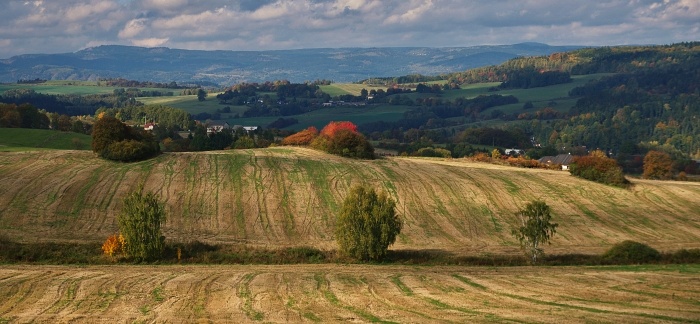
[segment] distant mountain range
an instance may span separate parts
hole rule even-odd
[[[88,48],[74,53],[54,54],[26,54],[0,60],[0,82],[15,82],[19,80],[43,79],[52,80],[94,80],[108,78],[121,78],[142,81],[190,83],[195,82],[207,84],[228,85],[243,82],[260,82],[286,79],[292,82],[299,82],[325,79],[337,82],[351,82],[374,77],[389,77],[413,74],[435,75],[460,71],[483,66],[496,65],[518,56],[537,56],[574,50],[581,46],[551,46],[539,43],[521,43],[512,45],[431,48],[427,47],[331,48],[261,51],[214,51],[173,49],[161,47],[155,48],[110,45]]]

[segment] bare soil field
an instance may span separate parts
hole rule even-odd
[[[104,161],[85,151],[0,152],[0,234],[17,241],[100,242],[118,231],[116,220],[124,195],[144,181],[146,190],[154,191],[164,200],[168,214],[163,234],[172,242],[238,243],[269,248],[304,245],[324,249],[336,249],[333,233],[337,209],[352,184],[363,182],[388,192],[397,202],[397,211],[406,223],[393,249],[434,249],[460,254],[518,253],[517,243],[509,232],[519,222],[513,213],[534,199],[542,199],[553,208],[554,222],[561,224],[551,246],[546,247],[547,253],[600,253],[614,244],[627,239],[642,242],[662,251],[700,247],[700,182],[686,182],[633,180],[632,189],[621,189],[578,179],[562,171],[524,169],[453,159],[388,158],[371,161],[350,160],[303,148],[281,147],[277,148],[196,153],[167,153],[149,161],[127,164]]]
[[[700,266],[560,267],[516,267],[508,268],[371,266],[367,265],[227,266],[112,266],[79,267],[19,265],[0,267],[0,322],[25,323],[36,322],[40,323],[149,322],[167,323],[336,322],[459,323],[473,322],[566,323],[598,322],[603,323],[700,322]]]

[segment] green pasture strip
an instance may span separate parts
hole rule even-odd
[[[287,117],[285,118],[294,118],[298,120],[298,124],[292,125],[285,129],[299,130],[314,126],[320,130],[331,121],[350,121],[358,125],[379,121],[397,121],[403,118],[403,113],[412,108],[409,106],[397,106],[381,104],[372,104],[362,107],[335,107],[323,108],[306,113]],[[224,119],[230,124],[265,126],[281,117],[275,116],[273,117],[230,118]]]
[[[6,91],[16,89],[31,89],[38,93],[53,95],[83,95],[106,94],[113,94],[115,89],[124,89],[129,87],[103,86],[98,86],[97,81],[83,81],[59,80],[57,81],[48,81],[44,83],[36,84],[0,84],[0,94]],[[148,91],[173,92],[174,95],[177,95],[183,90],[179,89],[157,88],[152,88],[138,88],[139,90]]]
[[[0,128],[0,151],[23,151],[41,149],[48,149],[71,150],[77,149],[84,150],[91,150],[92,137],[88,135],[75,133],[41,129],[9,128]]]
[[[241,106],[230,104],[220,104],[218,99],[215,98],[215,94],[210,94],[205,101],[199,101],[196,95],[160,96],[162,97],[140,97],[135,99],[147,105],[162,105],[180,109],[194,115],[201,113],[208,113],[212,114],[229,106],[231,109],[231,113],[221,113],[221,119],[232,119],[235,114],[243,115],[241,114],[250,108],[242,104]]]

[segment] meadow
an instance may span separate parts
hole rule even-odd
[[[52,150],[56,149],[63,150],[90,150],[92,140],[90,135],[81,134],[70,132],[62,132],[50,130],[36,129],[8,128],[0,128],[0,151],[15,151],[38,150],[48,149]]]
[[[109,87],[99,85],[97,81],[58,80],[53,81],[47,81],[43,83],[33,84],[0,84],[0,94],[8,90],[17,89],[31,89],[38,93],[50,94],[53,95],[83,95],[106,94],[113,94],[115,89],[121,89],[124,87]],[[140,90],[149,91],[173,92],[176,96],[182,91],[178,89],[155,88],[139,88]]]

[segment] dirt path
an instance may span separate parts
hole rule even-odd
[[[111,266],[89,267],[39,266],[0,266],[0,322],[24,323],[35,322],[93,322],[97,320],[113,322],[389,322],[414,323],[437,322],[546,322],[555,323],[598,322],[683,322],[700,321],[700,270],[699,266],[500,268],[424,267],[347,265],[300,265],[296,266]]]

